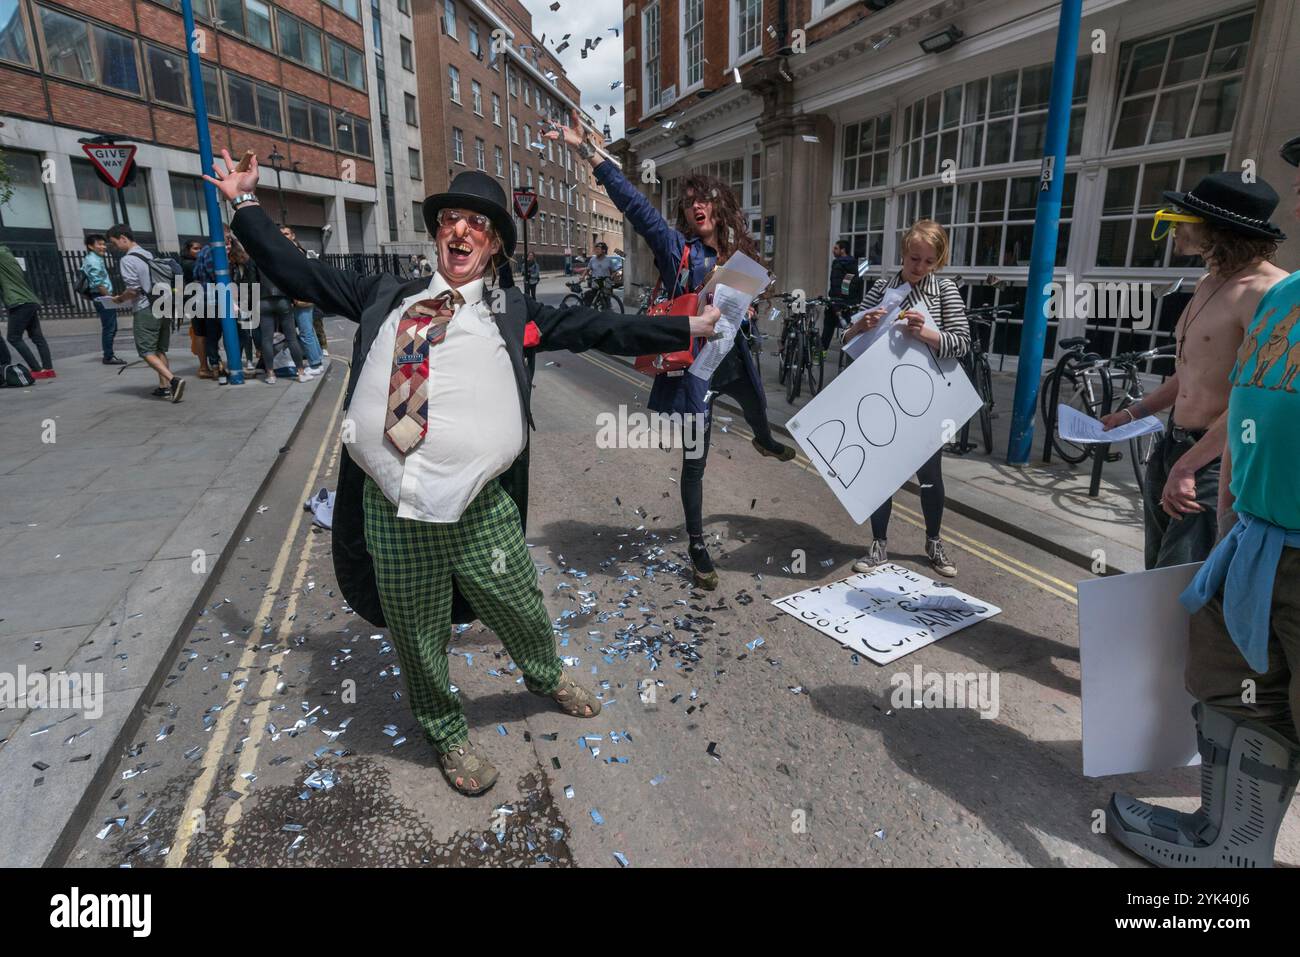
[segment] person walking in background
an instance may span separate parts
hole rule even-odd
[[[573,271],[573,251],[572,246],[566,244],[564,251],[565,263],[565,276],[571,276]]]
[[[122,292],[113,297],[116,302],[129,304],[133,311],[133,335],[138,355],[158,374],[160,385],[153,391],[152,396],[170,398],[173,403],[181,401],[185,386],[185,380],[175,375],[168,364],[166,355],[170,341],[171,319],[160,316],[150,297],[154,283],[149,264],[154,256],[135,242],[133,232],[124,224],[115,224],[107,233],[108,242],[121,258],[119,266],[125,287]]]
[[[673,297],[701,289],[713,269],[738,251],[756,260],[760,257],[735,194],[726,183],[714,177],[691,175],[682,180],[674,228],[611,161],[604,159],[583,134],[575,113],[570,126],[556,127],[544,134],[549,140],[561,138],[594,168],[595,178],[652,251],[663,289]],[[742,328],[736,331],[731,347],[707,381],[691,374],[657,375],[648,404],[650,411],[703,417],[703,440],[685,443],[680,487],[694,584],[706,590],[716,589],[720,581],[705,543],[703,524],[703,480],[711,434],[713,401],[720,392],[736,400],[755,435],[752,444],[758,453],[786,462],[795,459],[796,450],[777,441],[771,433],[763,388]],[[596,282],[612,282],[613,266],[604,243],[596,243],[597,255],[588,262],[588,273]],[[597,147],[604,142],[597,134],[590,134]]]
[[[824,312],[821,346],[823,357],[832,342],[841,320],[851,315],[853,307],[862,300],[862,279],[857,275],[858,259],[850,253],[846,242],[840,241],[833,245],[828,294],[831,304]]]
[[[21,265],[7,246],[0,245],[0,295],[8,312],[7,340],[19,354],[30,369],[33,378],[42,379],[55,377],[48,345],[41,330],[38,314],[40,302],[28,284]],[[39,360],[22,340],[24,333],[30,338],[39,355]]]
[[[209,351],[206,342],[209,335],[219,336],[220,332],[210,332],[211,326],[206,315],[202,313],[191,316],[192,351],[199,361],[198,377],[204,379],[216,379],[214,368],[209,359]],[[185,301],[189,302],[189,291],[196,280],[197,262],[205,246],[197,240],[190,240],[183,245],[181,256],[182,273],[185,292]],[[181,316],[177,315],[175,321],[179,321]]]
[[[295,324],[308,365],[307,373],[309,377],[320,376],[323,371],[323,355],[322,348],[317,339],[314,327],[314,319],[315,309],[314,304],[296,299],[291,301]],[[306,258],[307,254],[305,249],[297,240],[294,230],[287,225],[281,227],[281,232]]]
[[[106,263],[107,244],[104,235],[95,233],[87,236],[84,241],[86,252],[81,268],[91,288],[97,290],[100,297],[108,297],[113,295],[112,282]],[[106,365],[125,365],[126,361],[116,357],[114,342],[118,327],[117,310],[96,299],[94,305],[101,323],[102,363]]]
[[[534,253],[531,250],[528,254],[524,269],[525,277],[525,294],[530,298],[536,298],[538,286],[540,282],[540,269]]]
[[[911,286],[895,322],[905,323],[905,331],[927,347],[936,358],[960,358],[970,350],[970,333],[963,300],[954,282],[936,275],[948,262],[949,242],[943,226],[932,220],[919,220],[906,232],[901,243],[903,266],[892,278],[876,280],[862,303],[869,311],[844,332],[844,343],[877,327],[886,314],[879,306],[888,289]],[[926,555],[933,570],[946,577],[956,576],[957,571],[940,537],[945,498],[941,447],[916,473],[925,523]],[[887,561],[887,532],[892,510],[892,496],[870,516],[873,538],[868,554],[854,563],[853,570],[864,574]],[[938,326],[926,325],[924,315],[912,307],[922,303]]]
[[[259,284],[260,294],[260,323],[261,361],[265,373],[264,382],[268,384],[276,384],[274,335],[278,331],[284,336],[299,382],[307,382],[309,378],[301,344],[297,333],[294,313],[290,299],[256,263],[250,260],[248,265],[253,281]]]

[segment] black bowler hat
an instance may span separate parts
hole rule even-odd
[[[1296,136],[1282,145],[1280,151],[1282,158],[1288,163],[1293,166],[1300,166],[1300,136]]]
[[[1261,178],[1247,184],[1239,172],[1221,172],[1207,175],[1189,192],[1164,191],[1164,198],[1178,206],[1217,225],[1253,238],[1271,239],[1280,242],[1285,240],[1285,234],[1268,220],[1280,201],[1277,192]]]
[[[459,174],[453,179],[447,192],[431,195],[424,201],[423,213],[429,234],[436,235],[438,228],[438,213],[443,208],[467,209],[486,215],[493,225],[502,244],[502,253],[508,257],[512,255],[516,244],[516,234],[514,224],[507,205],[507,198],[503,189],[493,177],[483,171],[466,171]]]

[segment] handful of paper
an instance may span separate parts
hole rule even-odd
[[[856,322],[868,312],[877,309],[885,309],[885,314],[874,328],[855,337],[845,345],[844,350],[854,360],[879,338],[890,330],[897,319],[903,303],[912,291],[910,283],[887,289],[882,300],[873,310],[863,309],[851,317],[851,322]]]
[[[715,335],[701,350],[687,371],[692,375],[705,380],[711,379],[718,366],[734,344],[734,338],[754,300],[769,285],[770,277],[765,268],[744,254],[736,251],[725,265],[716,268],[700,292],[701,296],[712,293],[711,304],[720,310],[721,316],[715,327]]]

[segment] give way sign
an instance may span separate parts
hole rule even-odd
[[[104,145],[82,144],[82,148],[92,162],[115,189],[120,189],[125,181],[137,149],[137,145]]]

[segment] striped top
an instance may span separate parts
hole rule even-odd
[[[939,328],[940,340],[937,355],[941,358],[956,358],[966,355],[970,348],[970,332],[965,310],[965,304],[955,283],[948,279],[942,279],[930,272],[904,301],[901,312],[913,307],[921,299]],[[861,309],[873,309],[883,300],[886,290],[905,284],[900,270],[889,279],[877,279],[864,296]]]

